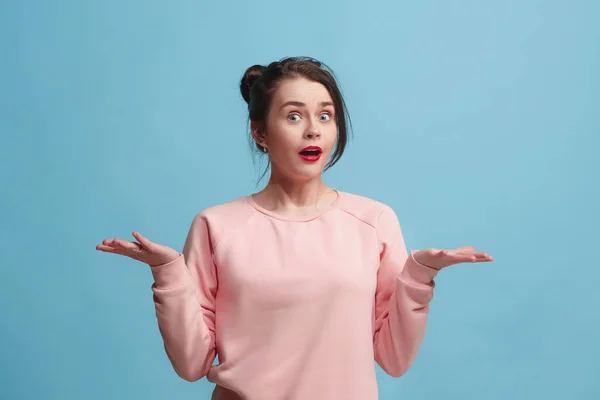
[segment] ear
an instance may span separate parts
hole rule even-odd
[[[265,146],[267,145],[266,136],[264,132],[260,123],[255,121],[251,121],[251,125],[250,126],[253,139],[261,146]]]

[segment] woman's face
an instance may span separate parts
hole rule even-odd
[[[271,162],[273,175],[289,179],[306,181],[320,176],[331,154],[337,138],[337,126],[333,101],[328,91],[322,84],[302,78],[295,78],[280,82],[273,97],[271,106],[267,119],[266,134],[262,143],[267,147]]]

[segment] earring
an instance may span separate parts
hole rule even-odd
[[[264,146],[262,147],[264,152],[267,153],[268,151],[266,146]]]

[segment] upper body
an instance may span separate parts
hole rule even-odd
[[[423,338],[437,270],[420,264],[407,251],[398,220],[390,207],[374,200],[339,191],[337,200],[322,212],[307,218],[282,217],[260,206],[249,196],[203,210],[193,220],[182,254],[175,261],[151,267],[155,281],[153,288],[158,321],[167,353],[177,373],[186,380],[195,381],[205,376],[217,385],[213,398],[226,400],[317,399],[376,400],[377,396],[375,361],[389,374],[395,377],[401,376],[413,362]],[[219,363],[213,366],[216,353]]]
[[[268,157],[271,172],[267,186],[258,193],[205,209],[195,215],[182,253],[133,232],[137,242],[106,238],[96,249],[133,258],[149,265],[154,277],[153,291],[158,322],[167,353],[177,374],[190,382],[205,376],[216,385],[213,400],[376,400],[375,361],[394,378],[404,374],[415,358],[423,337],[436,274],[440,269],[460,262],[491,261],[491,256],[467,246],[452,250],[426,249],[407,252],[398,218],[389,206],[364,197],[336,191],[325,184],[321,175],[340,160],[347,143],[347,111],[335,78],[325,65],[313,59],[289,58],[265,66],[255,65],[246,70],[239,87],[247,104],[253,143],[261,155]],[[217,354],[219,363],[213,366]]]

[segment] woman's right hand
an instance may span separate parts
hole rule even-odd
[[[137,242],[132,242],[120,239],[105,239],[101,244],[96,246],[97,250],[126,256],[138,261],[145,263],[151,266],[156,266],[168,263],[173,261],[179,257],[180,253],[169,247],[160,244],[154,243],[147,239],[137,232],[133,232],[133,236],[137,239]]]

